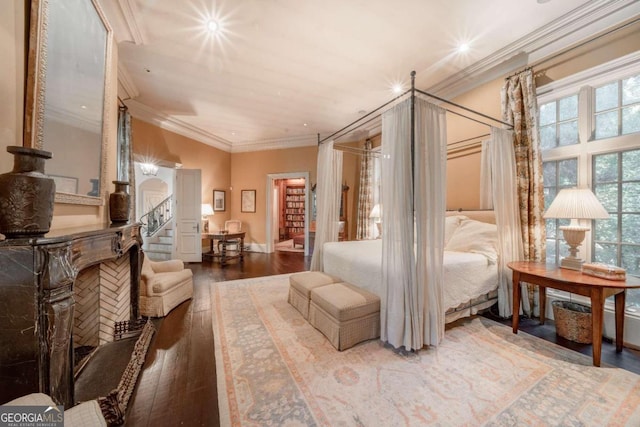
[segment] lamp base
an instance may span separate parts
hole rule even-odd
[[[562,268],[580,271],[582,270],[582,265],[584,264],[584,260],[577,258],[567,257],[561,259],[560,267]]]

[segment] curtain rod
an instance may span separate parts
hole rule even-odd
[[[515,76],[521,73],[539,66],[545,63],[553,60],[574,50],[582,47],[590,43],[598,40],[604,37],[624,29],[639,22],[640,22],[640,17],[636,17],[636,18],[617,27],[611,29],[601,34],[589,39],[585,40],[581,42],[576,45],[552,55],[552,56],[542,59],[534,63],[519,71],[513,73],[506,77],[505,76],[505,80]]]

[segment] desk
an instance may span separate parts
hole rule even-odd
[[[207,234],[203,234],[203,238],[210,240],[210,251],[202,255],[210,257],[213,259],[219,258],[221,266],[225,266],[229,260],[239,258],[241,264],[244,260],[244,244],[245,232],[227,233],[217,232],[219,233]],[[235,240],[240,239],[239,248],[237,251],[227,251],[225,242],[231,240]],[[223,242],[220,252],[215,252],[214,247],[214,241]]]
[[[560,268],[556,265],[537,262],[520,261],[508,263],[508,267],[513,271],[513,309],[514,313],[512,323],[513,333],[517,334],[519,323],[518,311],[520,306],[521,296],[520,282],[526,282],[538,285],[540,289],[540,322],[544,324],[546,308],[546,287],[567,291],[579,295],[590,297],[591,301],[593,343],[593,366],[600,366],[603,324],[604,302],[607,297],[615,295],[616,352],[621,352],[623,347],[624,309],[627,289],[640,288],[640,279],[628,276],[626,281],[620,281],[608,280],[583,274],[579,271]]]

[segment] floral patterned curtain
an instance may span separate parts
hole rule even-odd
[[[364,152],[362,156],[360,173],[358,205],[357,220],[356,239],[361,240],[370,238],[370,223],[371,221],[369,217],[372,207],[372,172],[373,158],[371,152],[372,145],[371,141],[367,139],[364,146]]]
[[[523,246],[525,260],[534,261],[545,261],[546,255],[546,231],[543,217],[544,203],[542,160],[539,141],[538,112],[533,72],[529,69],[507,79],[501,91],[503,120],[514,125],[514,145],[516,161],[517,182]],[[530,303],[534,304],[534,286],[528,284],[527,288]],[[528,315],[534,315],[534,307],[527,307],[523,305],[522,310]],[[514,307],[514,314],[518,309]]]

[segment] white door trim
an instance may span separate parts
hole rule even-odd
[[[310,191],[309,172],[292,172],[288,173],[267,174],[266,193],[270,196],[266,198],[266,213],[266,252],[271,254],[275,250],[273,242],[272,217],[272,190],[275,180],[303,178],[305,179],[305,216],[304,237],[305,241],[304,250],[304,255],[309,256],[309,234],[310,198]]]

